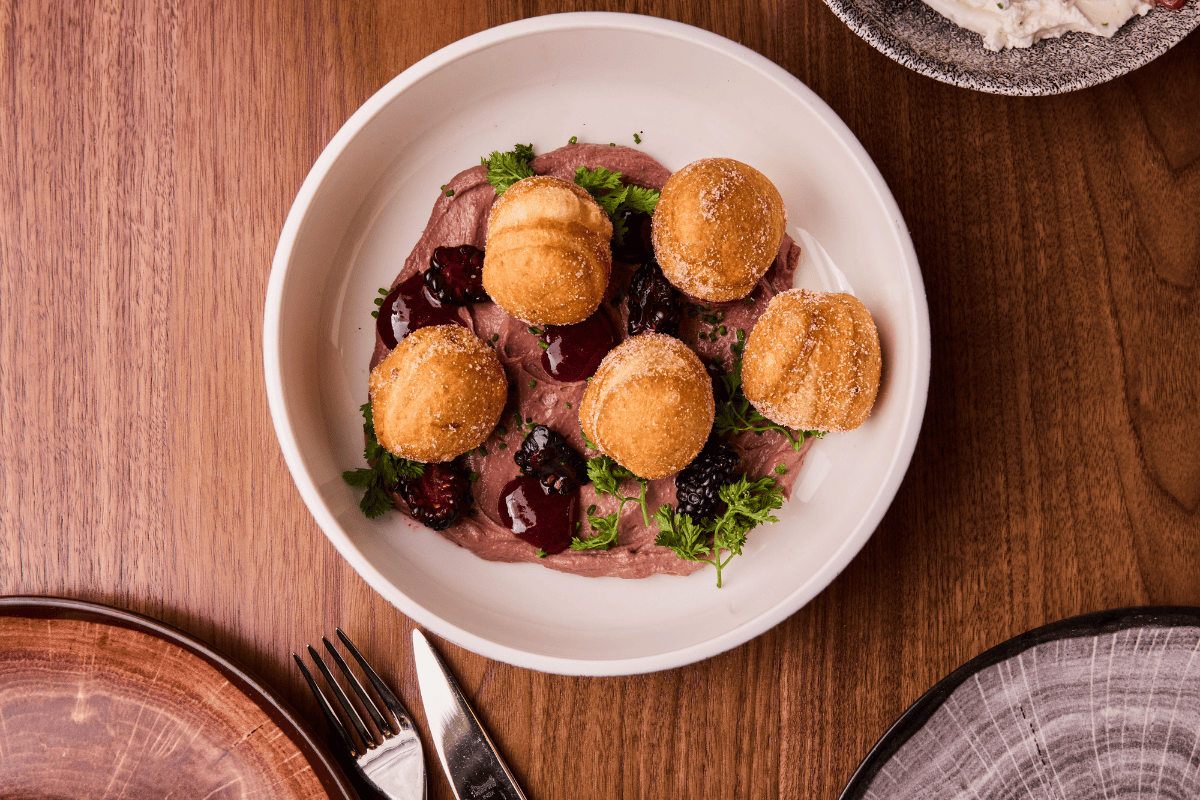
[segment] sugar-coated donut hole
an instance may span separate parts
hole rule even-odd
[[[497,424],[507,398],[507,379],[495,351],[468,330],[457,325],[441,325],[417,329],[402,340],[370,373],[369,387],[376,438],[385,449],[401,457],[426,463],[448,461],[482,444]]]
[[[740,299],[749,294],[776,257],[785,232],[787,216],[781,195],[768,178],[752,167],[729,158],[708,158],[690,163],[672,175],[664,186],[652,220],[652,239],[656,257],[667,279],[684,293],[702,300],[721,302]]]
[[[580,407],[580,420],[583,431],[599,450],[642,478],[657,479],[674,474],[691,462],[702,448],[712,429],[715,407],[711,380],[698,356],[677,338],[659,334],[643,334],[629,339],[608,354],[589,383]]]
[[[532,324],[567,325],[583,321],[598,308],[608,284],[612,261],[611,247],[612,221],[586,190],[571,182],[550,176],[535,176],[513,183],[493,205],[489,218],[482,279],[487,294],[511,316]]]
[[[743,356],[743,391],[750,402],[765,417],[781,425],[797,429],[842,432],[856,428],[866,420],[876,399],[881,371],[881,355],[878,336],[870,311],[853,295],[796,289],[776,295],[751,331]]]

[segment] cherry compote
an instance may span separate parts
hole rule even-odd
[[[546,327],[542,334],[543,343],[548,346],[543,349],[542,366],[551,377],[564,382],[578,382],[592,376],[605,356],[615,345],[612,330],[602,314],[597,312],[576,325]]]
[[[376,322],[376,328],[385,346],[389,349],[395,348],[400,340],[418,328],[446,324],[463,325],[456,312],[456,308],[440,302],[431,295],[425,285],[422,274],[418,272],[395,287],[385,298],[380,308]]]
[[[501,491],[498,506],[500,521],[520,538],[547,554],[554,554],[565,550],[571,542],[573,525],[578,505],[578,491],[561,495],[548,490],[537,477],[520,475],[508,483]]]

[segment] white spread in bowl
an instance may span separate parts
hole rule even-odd
[[[995,51],[1016,47],[1028,47],[1042,39],[1058,37],[1070,31],[1080,31],[1109,38],[1132,16],[1146,14],[1154,4],[1143,0],[925,0],[926,4],[961,27],[981,34],[985,48]]]

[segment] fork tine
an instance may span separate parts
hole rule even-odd
[[[350,686],[360,699],[378,729],[385,738],[396,734],[391,724],[383,717],[375,703],[366,692],[362,685],[351,671],[345,661],[326,637],[321,637],[324,645],[347,680]]]
[[[336,634],[359,665],[374,688],[383,701],[396,717],[398,723],[401,728],[412,728],[410,715],[400,700],[396,697],[357,649],[346,634],[339,628],[335,628]]]
[[[350,735],[332,709],[324,694],[319,688],[311,674],[297,654],[293,653],[294,658],[317,701],[319,706],[331,728],[335,730],[349,754],[354,758],[359,757],[358,749],[351,739]]]
[[[310,644],[307,649],[310,655],[324,676],[349,719],[361,738],[366,749],[370,750],[378,745],[374,737],[367,729],[361,718],[315,649]]]

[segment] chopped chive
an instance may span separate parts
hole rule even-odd
[[[442,184],[440,187],[441,191],[445,191],[447,184]]]
[[[543,550],[542,549],[538,549],[536,553],[539,558],[543,558],[547,557],[548,554]]]
[[[742,341],[746,338],[745,329],[738,329],[736,335],[737,341]]]
[[[494,333],[491,338],[491,341],[494,342],[498,341],[499,337],[499,333]]]
[[[506,345],[504,348],[504,351],[506,355],[511,356],[511,351],[510,347]]]
[[[566,404],[565,404],[567,409],[571,409],[572,407],[570,402],[566,402]]]
[[[532,388],[536,387],[537,383],[537,381],[533,379],[530,379],[529,383],[529,387]]]
[[[497,446],[498,450],[504,450],[507,448],[507,444],[504,442],[499,442]]]
[[[377,318],[379,313],[378,311],[374,311],[370,313],[372,317]]]
[[[726,326],[722,325],[718,328],[719,334],[723,336],[727,334],[727,330]]]
[[[525,416],[525,422],[528,423],[532,423],[533,421],[531,416],[527,416],[526,418]]]
[[[569,144],[573,144],[577,143],[578,139],[578,137],[576,136],[572,136],[568,141]]]
[[[640,144],[641,142],[641,138],[639,134],[635,133],[634,135],[633,133],[633,138],[636,144]]]
[[[381,288],[378,290],[380,295],[385,295],[389,294],[389,289],[385,288]]]
[[[534,326],[530,326],[528,329],[529,334],[538,335],[543,334],[542,330]]]
[[[444,194],[448,197],[453,196],[455,193],[454,189],[448,189]]]
[[[381,306],[384,300],[384,298],[375,298],[373,302],[377,306]]]
[[[541,349],[548,349],[550,345],[547,343],[543,341],[538,341],[537,344]]]
[[[499,435],[503,436],[507,433],[507,429],[502,425],[497,427],[496,431]]]
[[[477,450],[478,454],[486,456],[487,455],[487,451],[485,447],[486,446],[480,445]]]
[[[472,471],[469,476],[469,480],[472,482],[478,482],[480,475],[476,472]]]
[[[785,465],[781,463],[781,464],[777,465],[774,471],[777,474],[782,475],[786,473],[787,469]]]
[[[589,515],[594,515],[597,510],[597,506],[594,504],[588,506],[587,513]]]

